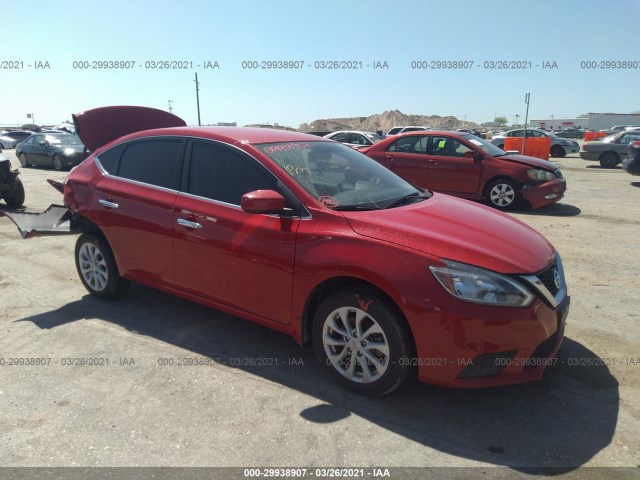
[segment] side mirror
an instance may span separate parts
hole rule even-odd
[[[463,158],[468,158],[476,160],[480,160],[484,158],[484,156],[478,152],[471,150],[464,152],[463,156],[465,157]]]
[[[241,198],[241,205],[242,210],[248,213],[259,214],[267,214],[280,213],[284,210],[285,204],[285,198],[280,194],[272,190],[256,190],[243,195]]]

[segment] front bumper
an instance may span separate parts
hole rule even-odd
[[[636,155],[635,157],[628,157],[622,162],[622,166],[623,170],[632,175],[640,175],[640,156]]]
[[[567,154],[577,153],[580,151],[580,147],[577,145],[572,144],[568,145],[561,145],[565,150]]]
[[[598,161],[599,159],[600,153],[596,152],[580,151],[579,155],[581,159],[589,161]]]
[[[564,337],[564,329],[571,298],[566,295],[555,310],[539,298],[526,308],[507,308],[474,305],[474,316],[450,310],[427,320],[431,326],[429,333],[415,335],[417,352],[416,362],[419,380],[438,385],[461,388],[473,388],[499,386],[539,380],[547,366],[553,366],[556,362],[555,357]]]
[[[82,154],[80,153],[79,153],[71,155],[67,156],[67,155],[61,157],[64,166],[68,168],[74,167],[80,164],[83,160]]]
[[[535,184],[522,189],[522,195],[524,199],[528,201],[533,209],[539,208],[543,206],[555,203],[560,200],[564,196],[566,189],[566,179],[562,178],[553,180],[538,184]]]

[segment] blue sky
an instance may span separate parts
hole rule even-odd
[[[54,124],[70,118],[69,114],[104,105],[130,104],[167,109],[171,99],[175,113],[191,124],[197,124],[194,73],[199,73],[202,123],[230,122],[247,123],[277,123],[294,127],[319,118],[361,116],[397,109],[408,114],[455,115],[468,121],[485,122],[500,114],[511,122],[517,114],[525,118],[524,93],[531,92],[530,118],[569,117],[588,112],[626,113],[640,110],[640,65],[633,69],[582,70],[580,61],[623,60],[640,62],[637,37],[640,0],[595,1],[591,0],[451,0],[444,2],[397,0],[329,0],[314,2],[281,0],[183,1],[148,0],[114,1],[34,0],[30,2],[13,2],[5,12],[0,60],[24,62],[22,70],[0,69],[0,83],[3,93],[0,105],[0,125],[27,123],[26,113],[34,113],[37,124]],[[470,70],[412,70],[412,60],[466,60],[475,62]],[[73,61],[129,60],[137,62],[132,70],[74,70]],[[242,61],[299,60],[306,62],[301,70],[266,70],[242,69]],[[165,71],[144,68],[146,60],[181,60],[193,62],[193,69]],[[316,70],[315,60],[354,60],[366,67],[355,70]],[[485,70],[484,61],[531,61],[531,70]],[[366,66],[385,61],[389,69],[375,70]],[[39,70],[27,66],[47,61],[51,68]],[[203,63],[217,61],[220,69],[204,70]],[[543,62],[556,62],[558,69],[542,69]]]

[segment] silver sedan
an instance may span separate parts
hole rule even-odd
[[[526,138],[532,138],[551,137],[551,142],[550,153],[552,157],[562,157],[572,153],[578,153],[580,149],[578,142],[558,137],[546,131],[532,128],[532,129],[526,128]],[[525,129],[515,129],[507,131],[495,136],[491,139],[491,143],[504,150],[505,139],[507,138],[514,137],[523,138]]]

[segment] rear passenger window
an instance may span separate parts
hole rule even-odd
[[[118,165],[118,176],[124,178],[161,187],[176,189],[175,180],[175,174],[179,156],[181,141],[177,139],[154,139],[133,142],[127,145]]]
[[[126,146],[126,145],[121,144],[102,153],[97,157],[97,159],[104,170],[109,174],[114,175],[117,170],[117,162]]]

